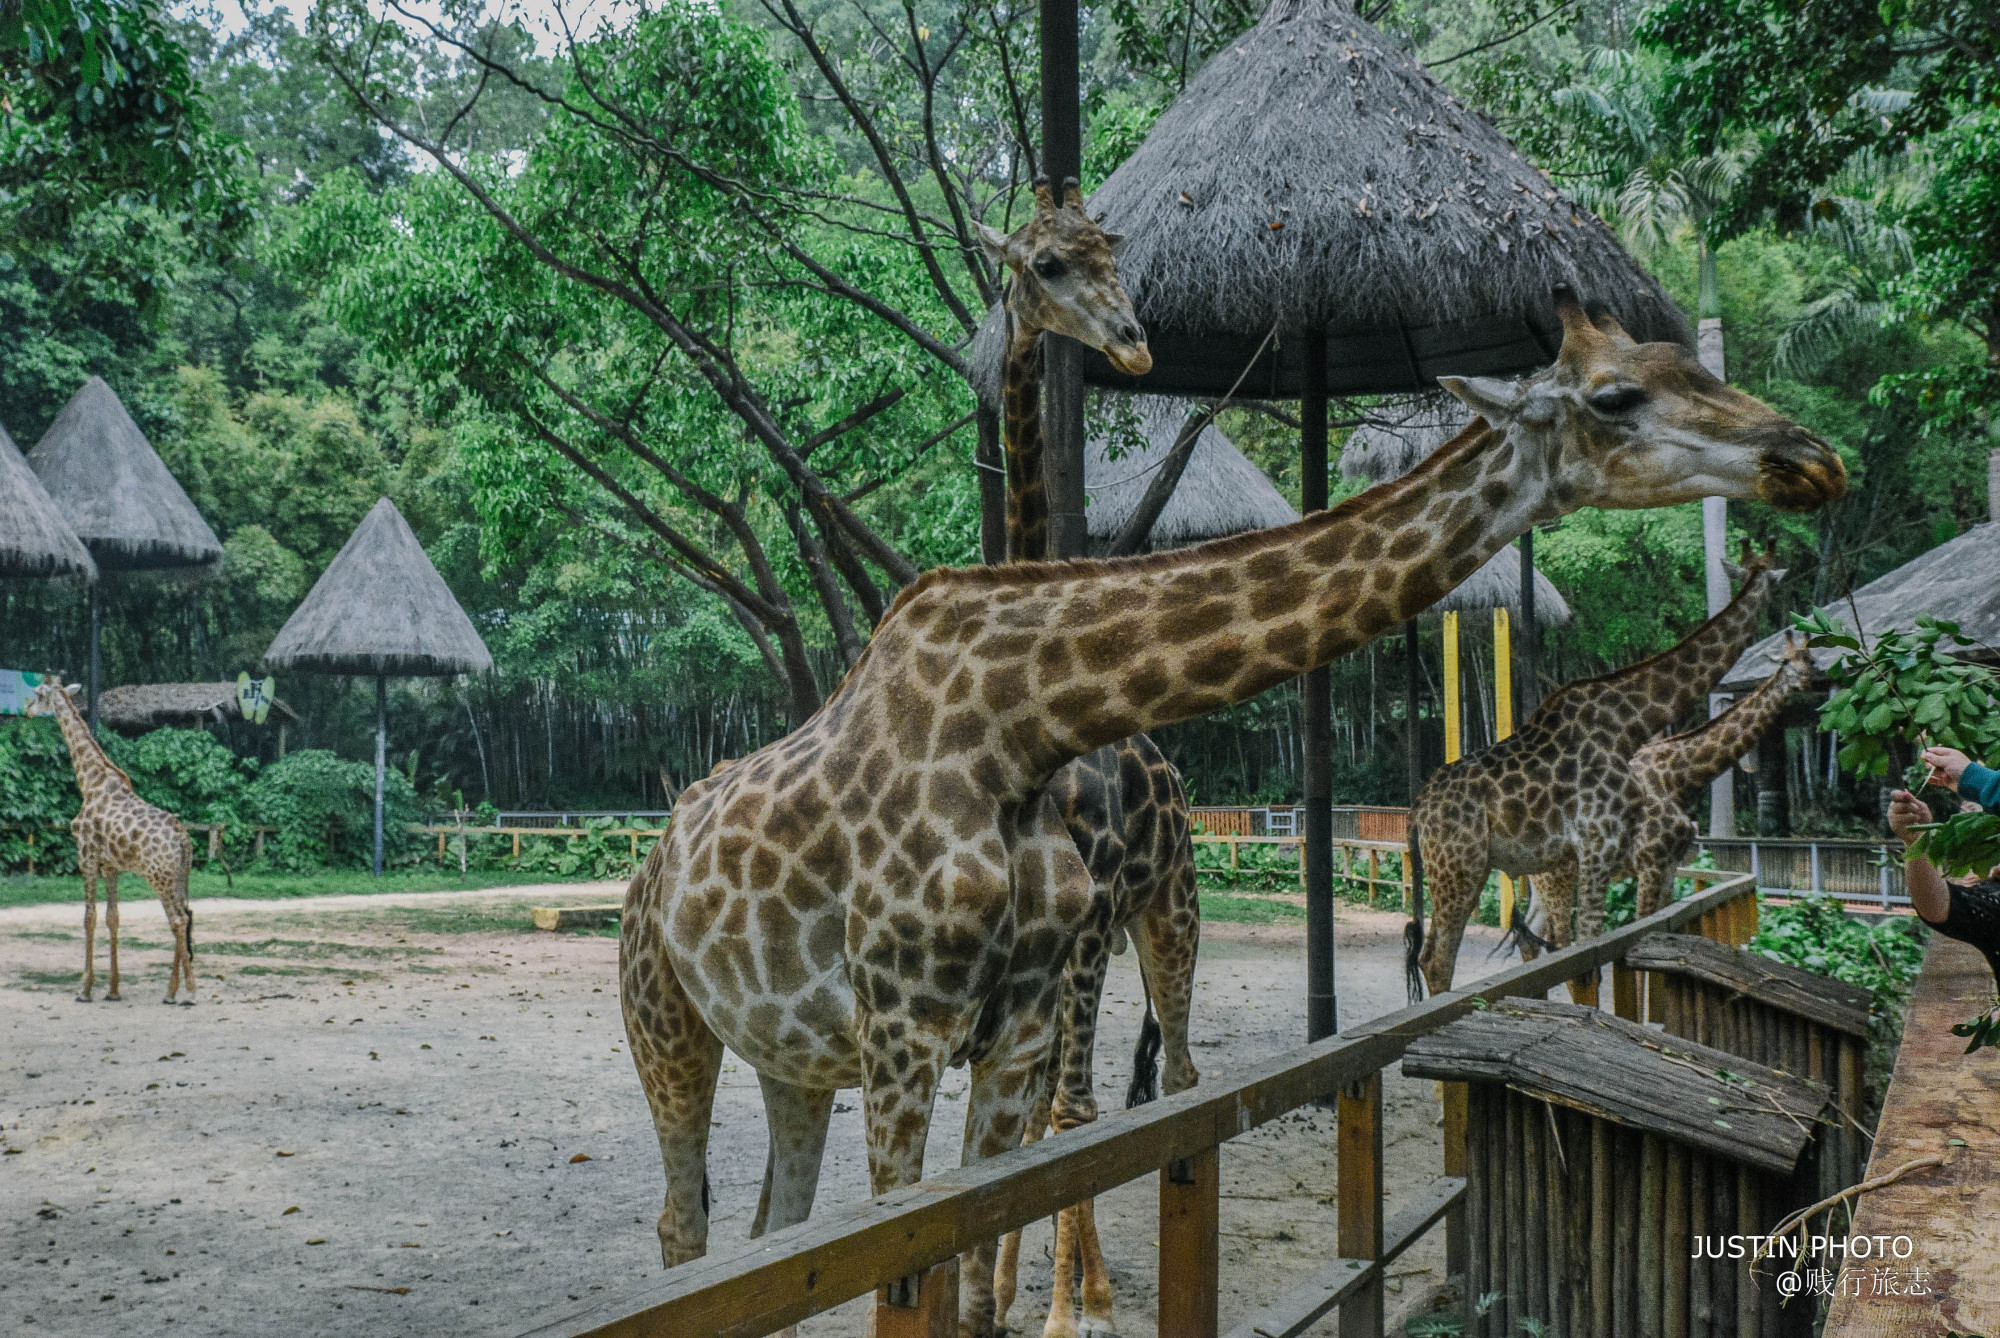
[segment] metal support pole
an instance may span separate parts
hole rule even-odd
[[[87,723],[92,736],[97,737],[99,723],[98,704],[101,668],[100,633],[100,603],[101,579],[90,582],[88,682]]]
[[[1534,565],[1534,536],[1531,528],[1520,536],[1520,628],[1516,642],[1519,658],[1515,681],[1517,718],[1525,723],[1539,704],[1538,665],[1539,631],[1535,606]]]
[[[1422,763],[1422,743],[1418,709],[1420,700],[1421,678],[1418,623],[1414,618],[1405,623],[1404,632],[1405,649],[1407,734],[1405,747],[1408,796],[1412,808],[1425,779]],[[1409,861],[1408,880],[1411,887],[1411,922],[1414,938],[1420,941],[1424,932],[1424,891],[1421,853],[1417,831],[1412,820],[1406,835]]]
[[[386,756],[386,677],[378,673],[376,683],[377,725],[375,748],[375,783],[373,837],[373,876],[380,878],[383,871],[383,820]]]
[[[1727,378],[1717,270],[1713,250],[1702,241],[1699,248],[1699,323],[1697,345],[1698,358],[1706,370],[1722,381]],[[1708,616],[1713,617],[1730,601],[1729,581],[1724,568],[1727,543],[1726,500],[1720,497],[1703,498],[1704,569]],[[1710,836],[1725,838],[1735,836],[1735,769],[1732,764],[1711,783]],[[1726,710],[1730,699],[1717,693],[1710,696],[1710,718]]]
[[[1006,562],[1005,517],[1006,480],[999,414],[982,406],[976,410],[977,441],[975,459],[979,494],[981,502],[981,535],[982,561],[990,566]]]
[[[1077,558],[1086,554],[1087,531],[1085,524],[1083,390],[1078,346],[1066,338],[1050,336],[1043,339],[1044,360],[1045,489],[1049,500],[1050,557]],[[1077,0],[1039,0],[1043,146],[1041,170],[1055,189],[1081,174],[1079,29]]]
[[[1308,1042],[1333,1035],[1338,1028],[1334,954],[1335,924],[1332,877],[1331,782],[1332,754],[1330,670],[1324,666],[1302,675],[1304,832],[1305,890],[1307,904]],[[1304,335],[1305,380],[1301,405],[1301,510],[1307,514],[1327,508],[1328,444],[1325,333],[1314,331]]]

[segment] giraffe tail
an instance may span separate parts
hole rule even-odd
[[[1509,953],[1525,942],[1544,952],[1555,951],[1556,944],[1538,935],[1531,927],[1518,898],[1512,909],[1512,920],[1502,938],[1489,954],[1489,958]]]
[[[1155,1013],[1149,988],[1145,992],[1146,1011],[1134,1052],[1132,1077],[1128,1086],[1125,1105],[1129,1109],[1156,1100],[1160,1093],[1160,1061],[1163,1045],[1163,1035]],[[1144,972],[1142,967],[1141,976],[1144,985]]]
[[[1424,931],[1421,923],[1414,919],[1407,921],[1404,929],[1406,992],[1408,1001],[1413,1004],[1424,1000],[1426,992],[1426,983],[1421,970],[1420,961],[1424,943]]]

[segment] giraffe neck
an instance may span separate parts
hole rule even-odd
[[[120,787],[130,789],[124,773],[111,762],[89,730],[87,723],[67,693],[59,693],[55,718],[69,748],[78,787],[84,798],[88,799],[108,788]]]
[[[1659,773],[1684,805],[1758,741],[1780,715],[1790,694],[1805,680],[1803,668],[1789,659],[1751,695],[1698,728],[1655,745],[1653,755]]]
[[[932,572],[903,591],[850,680],[827,706],[828,726],[836,729],[855,701],[891,702],[902,752],[963,766],[983,788],[1009,802],[1034,793],[1066,762],[1106,744],[1241,701],[1352,650],[1429,606],[1532,523],[1561,514],[1548,479],[1549,444],[1530,445],[1479,420],[1408,475],[1288,526],[1146,557]],[[941,686],[930,709],[912,709],[908,691],[911,674]]]
[[[1044,445],[1041,398],[1044,367],[1038,329],[1014,316],[1010,308],[1010,337],[1003,366],[1003,438],[1007,475],[1005,518],[1008,561],[1044,561],[1049,555],[1049,513],[1044,481]]]
[[[1755,637],[1758,620],[1769,597],[1771,581],[1759,573],[1747,578],[1733,601],[1672,648],[1619,671],[1563,688],[1539,706],[1534,720],[1551,720],[1588,715],[1605,743],[1628,757],[1706,698]]]

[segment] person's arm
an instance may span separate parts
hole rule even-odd
[[[1958,750],[1945,747],[1931,747],[1923,752],[1923,763],[1935,771],[1964,798],[1990,809],[2000,806],[2000,770],[1989,768],[1973,761]]]
[[[1918,915],[1929,924],[1942,925],[1948,917],[1950,904],[1949,888],[1940,872],[1922,856],[1906,855],[1905,870],[1907,889]],[[1932,820],[1929,808],[1908,791],[1897,790],[1892,793],[1888,819],[1892,831],[1905,842],[1906,852],[1919,836],[1913,829]]]

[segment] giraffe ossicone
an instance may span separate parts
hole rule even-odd
[[[193,1004],[194,985],[188,883],[193,847],[182,823],[172,815],[136,797],[127,774],[110,761],[75,705],[76,686],[63,687],[58,675],[50,674],[38,685],[24,711],[27,716],[53,715],[68,745],[82,802],[71,824],[85,893],[85,963],[79,1001],[91,1002],[95,985],[95,942],[98,880],[105,879],[110,972],[106,1001],[120,1000],[118,878],[122,871],[142,875],[160,897],[173,941],[173,958],[164,1001],[171,1004],[184,983]]]
[[[1356,648],[1430,605],[1531,524],[1583,506],[1653,507],[1716,492],[1807,510],[1843,493],[1846,474],[1832,449],[1756,400],[1715,380],[1679,347],[1636,344],[1563,293],[1557,305],[1566,336],[1555,366],[1525,384],[1547,412],[1494,409],[1408,475],[1288,526],[1144,557],[932,571],[902,590],[843,684],[799,730],[691,787],[628,891],[621,940],[621,1005],[663,1153],[667,1200],[657,1229],[668,1265],[702,1254],[709,1224],[703,1193],[710,1111],[725,1044],[758,1070],[773,1136],[758,1229],[803,1221],[812,1204],[834,1088],[861,1085],[873,1192],[918,1181],[939,1080],[947,1065],[971,1064],[964,1158],[977,1161],[1019,1144],[1043,1083],[1062,972],[1082,934],[1109,935],[1109,916],[1045,787],[1058,769],[1099,747],[1245,699]],[[980,1243],[962,1259],[963,1334],[993,1335],[992,1243]]]

